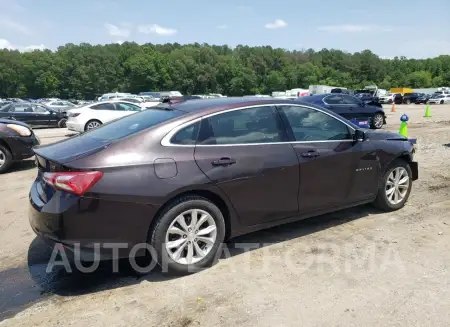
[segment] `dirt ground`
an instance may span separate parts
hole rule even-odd
[[[377,211],[370,206],[359,207],[243,236],[229,243],[222,259],[211,269],[187,277],[171,278],[156,271],[140,277],[132,273],[125,263],[121,263],[121,272],[113,274],[109,264],[104,264],[92,274],[66,273],[60,269],[46,275],[45,270],[51,252],[35,236],[29,226],[27,215],[29,186],[37,173],[31,161],[16,165],[13,172],[0,176],[0,326],[169,326],[174,327],[209,326],[450,326],[450,106],[445,104],[432,106],[432,118],[424,118],[425,105],[402,105],[393,114],[387,105],[388,123],[385,129],[397,131],[402,112],[410,116],[409,135],[418,141],[419,180],[414,183],[411,198],[404,209],[388,214]],[[64,138],[67,130],[37,130],[43,142],[48,143]],[[251,243],[253,248],[247,252],[237,249],[244,243]]]

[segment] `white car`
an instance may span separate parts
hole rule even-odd
[[[151,107],[156,106],[161,103],[161,101],[153,99],[154,98],[145,97],[141,97],[138,96],[134,97],[126,97],[116,99],[119,100],[130,102],[135,104],[138,105],[143,108],[147,108]]]
[[[440,95],[434,95],[428,100],[428,104],[441,104],[450,103],[450,94],[442,94]]]
[[[379,97],[379,102],[383,104],[392,104],[394,101],[395,96],[399,94],[402,95],[399,93],[388,93],[388,94],[380,96]]]
[[[72,109],[67,112],[68,118],[66,126],[70,131],[79,132],[84,132],[96,128],[101,125],[110,121],[124,117],[143,110],[140,106],[130,102],[118,100],[120,101],[109,101],[94,103],[80,108]]]

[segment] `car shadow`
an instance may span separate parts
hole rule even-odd
[[[119,260],[119,269],[115,272],[111,261],[104,261],[100,263],[97,269],[90,273],[83,273],[71,265],[72,271],[68,272],[63,266],[54,266],[52,272],[46,272],[52,253],[53,249],[40,238],[36,237],[31,243],[28,250],[28,261],[26,266],[13,268],[0,272],[0,321],[14,315],[29,306],[53,296],[76,296],[133,285],[144,280],[155,283],[183,277],[171,276],[163,273],[158,265],[151,272],[142,276],[133,270],[128,260]],[[229,256],[233,257],[244,253],[243,249],[235,246],[240,243],[252,243],[252,251],[266,246],[286,241],[328,229],[370,215],[381,212],[370,206],[360,206],[358,207],[283,225],[234,238],[226,243],[227,256],[222,255],[221,260],[229,260]]]
[[[450,143],[446,143],[448,144],[443,144],[443,146],[448,147],[450,147]]]
[[[7,172],[6,174],[11,173],[32,169],[36,167],[35,161],[32,159],[26,159],[28,160],[17,161],[19,162],[14,162],[13,164]]]

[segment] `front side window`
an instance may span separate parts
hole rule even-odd
[[[295,141],[316,141],[339,140],[345,140],[352,139],[352,136],[347,125],[335,118],[318,110],[297,106],[280,106],[281,112],[285,115],[294,135]]]
[[[33,111],[39,113],[46,113],[48,111],[47,108],[43,107],[44,106],[34,105],[33,107]]]
[[[330,95],[332,96],[328,96],[323,99],[324,102],[329,105],[343,104],[342,96],[340,95]]]
[[[346,95],[344,95],[342,96],[343,102],[344,104],[351,105],[360,105],[361,101],[358,99],[354,97]]]
[[[233,144],[248,144],[265,143],[282,142],[281,132],[276,112],[274,107],[266,106],[231,111],[216,115],[206,119],[202,120],[202,126],[200,131],[198,144],[216,145]]]

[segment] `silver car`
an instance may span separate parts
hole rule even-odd
[[[58,112],[63,112],[72,109],[76,107],[76,105],[68,101],[60,100],[54,100],[56,101],[44,102],[44,103],[46,106]]]
[[[450,103],[450,94],[442,94],[440,95],[433,95],[428,101],[429,104],[443,104]]]

